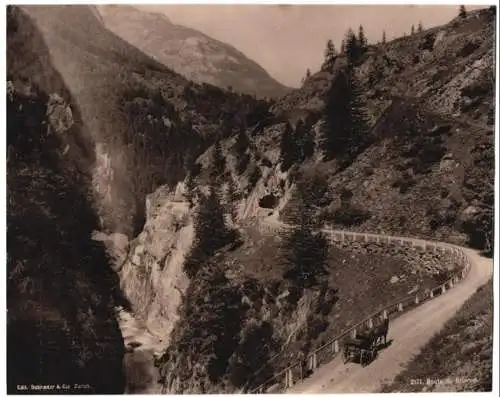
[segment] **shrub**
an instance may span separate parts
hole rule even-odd
[[[331,218],[335,223],[345,226],[355,226],[359,225],[363,223],[371,217],[371,213],[368,211],[353,205],[343,206],[334,211]]]
[[[401,178],[392,183],[392,187],[397,188],[399,188],[399,193],[404,194],[409,191],[412,187],[416,185],[416,181],[412,176],[405,172]]]
[[[255,187],[257,183],[262,176],[262,172],[259,166],[255,165],[249,177],[249,182],[252,187]]]

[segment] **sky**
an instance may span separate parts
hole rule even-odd
[[[421,20],[424,28],[446,23],[458,14],[458,5],[273,5],[214,5],[154,5],[135,6],[144,10],[163,13],[174,23],[194,28],[214,38],[232,45],[266,69],[273,78],[289,86],[298,87],[308,67],[313,72],[319,69],[327,39],[332,39],[338,48],[347,29],[352,26],[357,32],[357,27],[361,24],[370,43],[380,41],[384,29],[388,39],[410,32],[412,23],[416,27]],[[465,6],[468,10],[482,6]]]

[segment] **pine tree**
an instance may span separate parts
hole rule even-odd
[[[422,33],[423,31],[423,25],[421,21],[420,21],[418,25],[417,31],[419,32],[417,33]]]
[[[295,135],[294,141],[297,143],[298,149],[298,162],[301,162],[313,156],[315,147],[314,137],[313,136],[310,128],[307,128],[303,121],[299,120],[296,126],[294,135]]]
[[[287,269],[284,277],[293,280],[300,288],[308,288],[315,285],[319,282],[319,278],[327,273],[326,269],[328,254],[328,243],[324,235],[320,232],[315,232],[315,223],[313,214],[315,205],[318,199],[317,194],[322,195],[315,183],[300,183],[297,188],[298,201],[297,206],[299,210],[297,216],[298,227],[292,230],[285,238],[283,244],[283,260]]]
[[[212,166],[211,179],[216,183],[222,185],[225,176],[226,166],[226,160],[222,153],[222,149],[220,141],[217,141],[214,147],[212,155]]]
[[[220,198],[220,194],[216,186],[212,185],[207,196],[202,195],[194,224],[195,235],[193,248],[184,265],[184,269],[189,278],[193,278],[203,265],[207,258],[211,257],[216,251],[231,241],[234,237],[234,233],[231,233],[225,222],[224,210]]]
[[[310,78],[311,76],[311,72],[309,68],[307,68],[306,73],[306,80]]]
[[[234,147],[237,157],[242,156],[246,151],[249,145],[249,139],[247,135],[245,129],[241,128],[238,134]]]
[[[346,44],[344,38],[341,42],[341,47],[340,51],[342,55],[345,55],[346,53]]]
[[[366,111],[366,107],[363,101],[359,83],[356,78],[354,68],[349,67],[344,72],[340,73],[334,81],[329,91],[325,111],[325,121],[322,133],[322,149],[326,159],[331,159],[339,155],[349,161],[353,159],[364,147],[368,142],[368,133]]]
[[[294,280],[299,287],[304,288],[308,288],[315,285],[319,282],[319,278],[327,273],[326,268],[328,256],[328,243],[324,235],[320,232],[314,233],[314,231],[306,222],[290,232],[289,236],[287,236],[284,242],[284,264],[288,269],[283,277]]]
[[[285,127],[285,130],[281,138],[280,151],[281,171],[287,171],[294,163],[298,161],[298,152],[299,150],[294,132],[290,124],[288,122]]]
[[[227,189],[226,194],[226,200],[228,212],[230,216],[233,223],[236,222],[237,218],[237,201],[238,199],[237,188],[233,178],[230,178]]]
[[[466,9],[464,5],[461,5],[459,9],[459,17],[463,19],[465,19],[467,17],[467,13]]]
[[[191,208],[192,208],[197,195],[197,191],[196,193],[197,188],[196,183],[192,175],[192,173],[189,173],[186,179],[185,190],[185,196],[188,201],[190,209]]]
[[[358,41],[354,32],[352,29],[349,29],[346,34],[345,43],[345,52],[349,62],[352,63],[356,62],[359,57],[360,53],[360,49]]]
[[[409,34],[414,35],[415,33],[415,28],[413,24],[411,26],[411,33]]]
[[[365,35],[363,26],[361,25],[360,24],[358,31],[358,43],[360,50],[364,51],[366,49],[367,45],[367,40]]]
[[[382,44],[386,44],[386,34],[385,29],[382,34]]]
[[[324,61],[322,66],[322,70],[327,70],[331,69],[335,61],[336,55],[337,57],[337,52],[334,45],[332,40],[330,38],[327,42],[326,48],[324,54]]]

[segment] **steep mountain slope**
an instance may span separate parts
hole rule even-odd
[[[473,246],[483,249],[485,243],[492,247],[492,237],[494,113],[494,10],[486,9],[471,13],[463,20],[457,19],[441,27],[437,27],[409,37],[397,39],[384,45],[370,47],[358,62],[355,69],[363,89],[366,108],[372,128],[373,143],[346,168],[333,161],[326,164],[316,157],[305,163],[296,165],[295,176],[309,169],[308,175],[322,174],[330,186],[320,213],[323,218],[337,227],[437,238],[458,242],[469,241]],[[323,129],[324,106],[331,83],[346,66],[345,58],[340,55],[332,69],[317,73],[304,83],[304,87],[283,98],[274,105],[274,111],[291,120],[298,117],[306,121],[305,131],[311,131],[318,141]],[[285,126],[279,124],[264,131],[259,141],[261,154],[269,153],[268,158],[272,159],[273,167],[277,166],[276,145]],[[364,221],[349,224],[340,222],[338,211],[342,203],[342,191],[346,189],[350,190],[352,207],[367,212]],[[279,196],[290,196],[274,182],[273,188]],[[278,171],[268,172],[268,178],[274,179]],[[289,210],[293,210],[293,199],[289,204]],[[286,210],[280,214],[287,218]],[[283,199],[278,209],[284,206]]]
[[[141,11],[130,6],[117,6],[111,5],[98,7],[105,24],[109,29],[155,59],[189,79],[198,82],[208,83],[225,89],[229,87],[238,92],[254,94],[258,97],[277,97],[286,94],[290,89],[275,81],[263,68],[230,45],[226,44],[207,36],[196,30],[172,23],[166,16],[158,14]]]
[[[129,306],[120,291],[118,278],[109,265],[109,259],[102,245],[91,240],[91,231],[99,225],[91,198],[91,177],[88,172],[94,160],[93,154],[85,143],[85,131],[78,121],[78,114],[69,110],[72,99],[58,73],[51,64],[43,39],[26,14],[14,6],[7,9],[7,71],[8,79],[7,102],[7,306],[7,389],[9,393],[45,393],[86,394],[123,393],[125,381],[122,366],[124,351],[123,341],[115,316],[114,305]],[[40,85],[35,84],[17,68],[23,62],[29,63],[29,73],[40,77]],[[51,87],[53,91],[46,91],[40,88],[41,84]]]
[[[220,133],[229,134],[252,121],[252,113],[266,111],[267,104],[258,102],[249,96],[226,93],[214,87],[193,84],[150,58],[106,29],[96,16],[96,9],[86,6],[53,6],[33,7],[27,6],[22,8],[32,19],[43,35],[51,61],[72,95],[81,115],[81,122],[89,133],[87,140],[96,146],[97,166],[94,175],[94,184],[104,227],[108,230],[136,234],[140,231],[145,219],[144,197],[162,184],[174,184],[185,176],[184,166]],[[44,81],[44,73],[32,74],[28,63],[13,57],[12,61],[27,76],[37,83]]]

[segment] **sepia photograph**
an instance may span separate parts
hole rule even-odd
[[[495,210],[497,109],[497,4],[409,3],[392,4],[333,2],[276,4],[253,2],[198,2],[111,3],[90,1],[86,4],[5,4],[5,137],[6,191],[5,353],[7,394],[293,394],[498,392],[498,316],[498,271],[493,269],[498,253]]]

